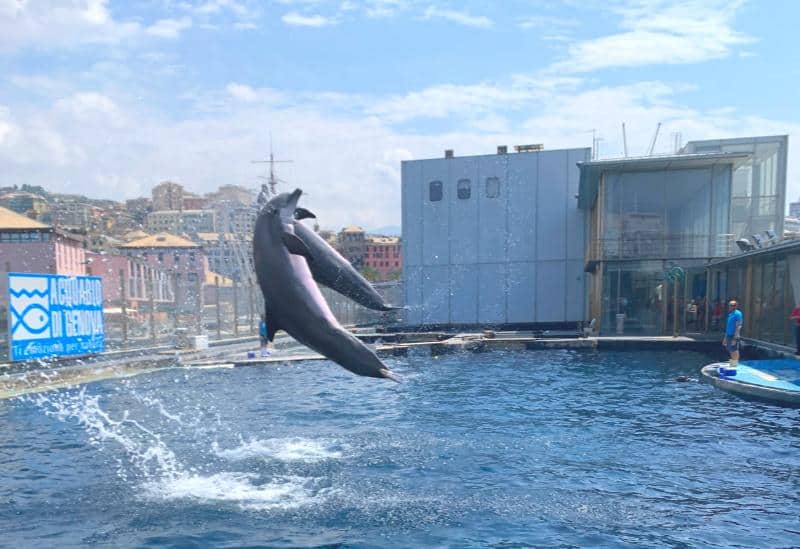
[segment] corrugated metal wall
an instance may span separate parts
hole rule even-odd
[[[572,149],[513,154],[402,162],[402,206],[406,321],[409,325],[432,324],[490,324],[579,321],[584,319],[585,277],[583,272],[584,212],[577,208],[579,173],[576,162],[589,160],[590,149]],[[431,183],[441,181],[442,200],[431,200]]]

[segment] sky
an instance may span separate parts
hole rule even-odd
[[[321,227],[336,229],[348,224],[375,227],[400,224],[400,165],[403,160],[440,157],[447,148],[459,155],[492,154],[498,145],[541,143],[548,149],[591,146],[596,135],[601,159],[623,155],[622,122],[626,125],[629,155],[645,155],[661,122],[655,153],[670,153],[677,141],[756,135],[789,135],[788,199],[800,198],[800,41],[795,25],[800,18],[800,2],[741,0],[477,0],[473,1],[415,0],[176,0],[0,0],[0,186],[28,183],[52,190],[120,200],[149,195],[152,186],[163,180],[177,181],[196,194],[209,192],[226,183],[258,188],[267,165],[252,162],[269,157],[292,161],[276,165],[283,189],[303,188],[305,206],[316,213]]]

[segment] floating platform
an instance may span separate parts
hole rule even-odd
[[[720,375],[719,369],[727,370],[728,362],[710,364],[702,368],[701,372],[704,378],[720,389],[745,397],[783,406],[800,407],[800,360],[790,359],[770,359],[766,360],[750,360],[739,363],[735,375]]]

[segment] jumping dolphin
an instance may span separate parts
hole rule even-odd
[[[321,237],[315,232],[304,225],[300,220],[309,217],[316,217],[310,211],[298,207],[294,215],[295,219],[294,228],[295,233],[308,247],[314,260],[309,262],[309,267],[313,276],[316,281],[349,298],[367,308],[380,311],[388,311],[402,308],[392,306],[385,303],[382,297],[364,277],[342,256]]]
[[[269,341],[273,340],[275,332],[281,329],[303,344],[358,375],[398,380],[373,351],[340,325],[330,310],[312,276],[309,265],[314,259],[310,248],[295,232],[296,225],[293,221],[294,210],[303,191],[296,189],[291,193],[282,193],[271,199],[257,218],[254,235],[254,260],[257,276],[265,301],[265,310]]]

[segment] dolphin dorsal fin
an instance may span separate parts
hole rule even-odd
[[[283,233],[282,238],[284,244],[290,253],[302,256],[311,261],[313,258],[309,248],[304,241],[294,234],[290,233]]]
[[[300,220],[308,218],[316,218],[316,215],[307,209],[299,207],[295,209],[294,216],[296,220]]]

